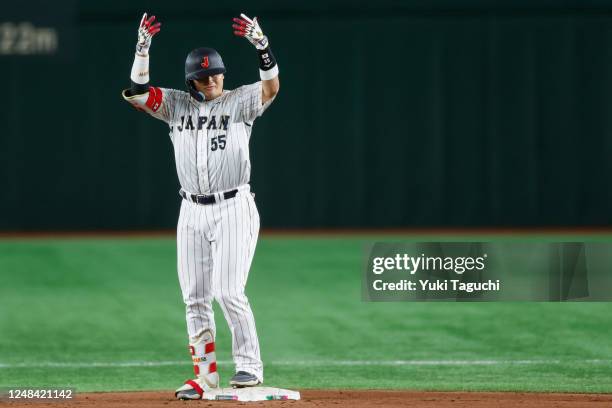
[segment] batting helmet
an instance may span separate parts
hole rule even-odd
[[[185,81],[190,94],[195,99],[201,103],[204,99],[204,95],[196,89],[193,83],[193,80],[226,72],[225,66],[219,53],[215,50],[211,48],[207,48],[203,47],[192,50],[187,56],[185,64]]]

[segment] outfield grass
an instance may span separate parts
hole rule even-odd
[[[363,244],[376,239],[398,241],[403,237],[293,237],[271,236],[260,239],[247,291],[255,313],[268,385],[299,388],[401,388],[435,390],[486,390],[612,392],[612,303],[371,303],[361,302],[361,261]],[[176,273],[174,239],[166,238],[87,239],[0,240],[0,386],[72,386],[82,391],[173,389],[193,374],[187,353],[184,317]],[[218,357],[221,361],[231,360],[229,332],[217,307]],[[223,382],[231,376],[232,364],[219,364]],[[585,237],[530,237],[534,240],[581,240]],[[484,237],[455,237],[451,239],[478,241]]]

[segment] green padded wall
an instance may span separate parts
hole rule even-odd
[[[119,95],[128,84],[137,22],[146,5],[164,24],[151,49],[152,84],[182,89],[184,58],[190,49],[205,45],[219,49],[227,65],[226,86],[230,88],[258,80],[258,62],[251,44],[232,35],[231,16],[242,11],[259,15],[280,66],[281,92],[271,108],[255,124],[251,145],[253,169],[252,180],[264,227],[578,226],[612,225],[612,119],[609,113],[612,105],[612,12],[591,1],[590,8],[574,7],[581,3],[537,2],[502,2],[492,9],[484,1],[462,2],[440,1],[427,3],[384,1],[366,5],[350,2],[284,2],[268,0],[252,11],[237,1],[212,6],[182,2],[124,2],[106,0],[75,5],[72,50],[60,58],[0,56],[0,83],[3,95],[0,113],[0,173],[3,181],[0,230],[147,229],[174,228],[180,197],[167,125],[134,110]]]

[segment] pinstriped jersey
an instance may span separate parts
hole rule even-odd
[[[170,128],[170,137],[173,144],[178,178],[182,188],[188,192],[199,194],[210,194],[230,190],[245,184],[249,183],[251,170],[249,151],[249,142],[254,120],[263,114],[273,100],[262,104],[262,83],[259,82],[228,91],[212,101],[197,102],[186,92],[173,89],[150,87],[149,92],[141,95],[129,96],[123,91],[123,97],[135,107],[167,123]]]

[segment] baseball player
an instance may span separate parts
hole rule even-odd
[[[259,216],[249,184],[250,174],[249,142],[254,122],[271,104],[279,90],[278,66],[269,46],[268,38],[264,35],[256,18],[252,19],[243,14],[233,20],[234,33],[249,40],[258,50],[261,81],[232,90],[223,89],[225,68],[220,54],[212,48],[198,48],[188,54],[185,65],[186,91],[156,87],[149,84],[149,50],[152,38],[160,31],[160,23],[145,13],[139,26],[135,57],[131,73],[131,88],[123,91],[122,96],[135,107],[168,124],[170,138],[173,144],[182,200],[177,229],[177,266],[180,285],[185,306],[189,346],[196,378],[188,381],[175,392],[178,399],[200,399],[207,390],[219,387],[215,353],[215,325],[212,306],[213,299],[219,303],[232,334],[232,351],[236,372],[229,384],[236,387],[254,386],[263,382],[263,367],[253,313],[245,293],[245,287],[259,232]]]

